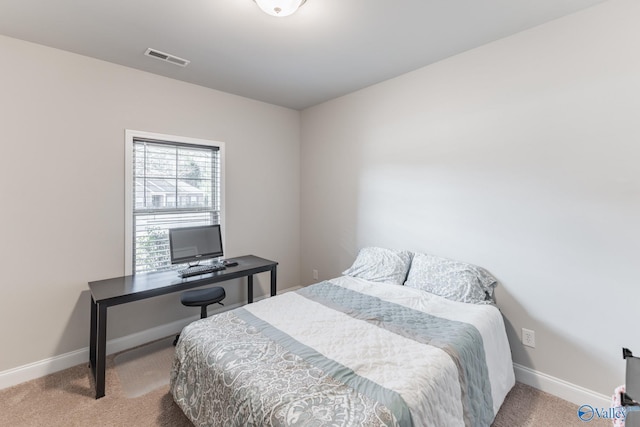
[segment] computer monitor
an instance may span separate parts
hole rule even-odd
[[[195,264],[202,260],[215,258],[223,256],[222,236],[221,235],[220,225],[208,225],[206,226],[201,226],[177,228],[169,229],[170,256],[172,264]]]

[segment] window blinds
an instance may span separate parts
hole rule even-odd
[[[171,268],[169,250],[168,228],[217,224],[220,220],[220,163],[218,147],[186,144],[137,138],[133,139],[133,269],[134,273],[164,270]]]

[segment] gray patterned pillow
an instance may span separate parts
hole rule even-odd
[[[344,275],[355,277],[377,282],[381,282],[402,285],[406,278],[411,262],[411,252],[407,251],[397,251],[383,248],[373,247],[365,247],[360,250],[357,257],[352,266],[342,273]]]
[[[446,298],[451,300],[470,303],[492,303],[493,291],[498,281],[483,268],[467,263],[426,254],[414,254],[412,262],[405,285],[409,287],[417,288]]]

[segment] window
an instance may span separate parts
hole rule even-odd
[[[168,228],[215,224],[221,224],[221,144],[208,141],[131,131],[127,131],[127,207],[126,258],[127,274],[166,270],[172,267],[170,262]]]

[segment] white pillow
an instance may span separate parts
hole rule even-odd
[[[471,303],[492,303],[493,291],[498,281],[483,268],[471,264],[427,254],[414,254],[405,286],[416,288],[456,301]]]
[[[411,262],[411,252],[407,251],[399,251],[375,247],[365,247],[360,250],[352,266],[343,272],[343,275],[361,278],[372,281],[402,285],[406,278]]]

